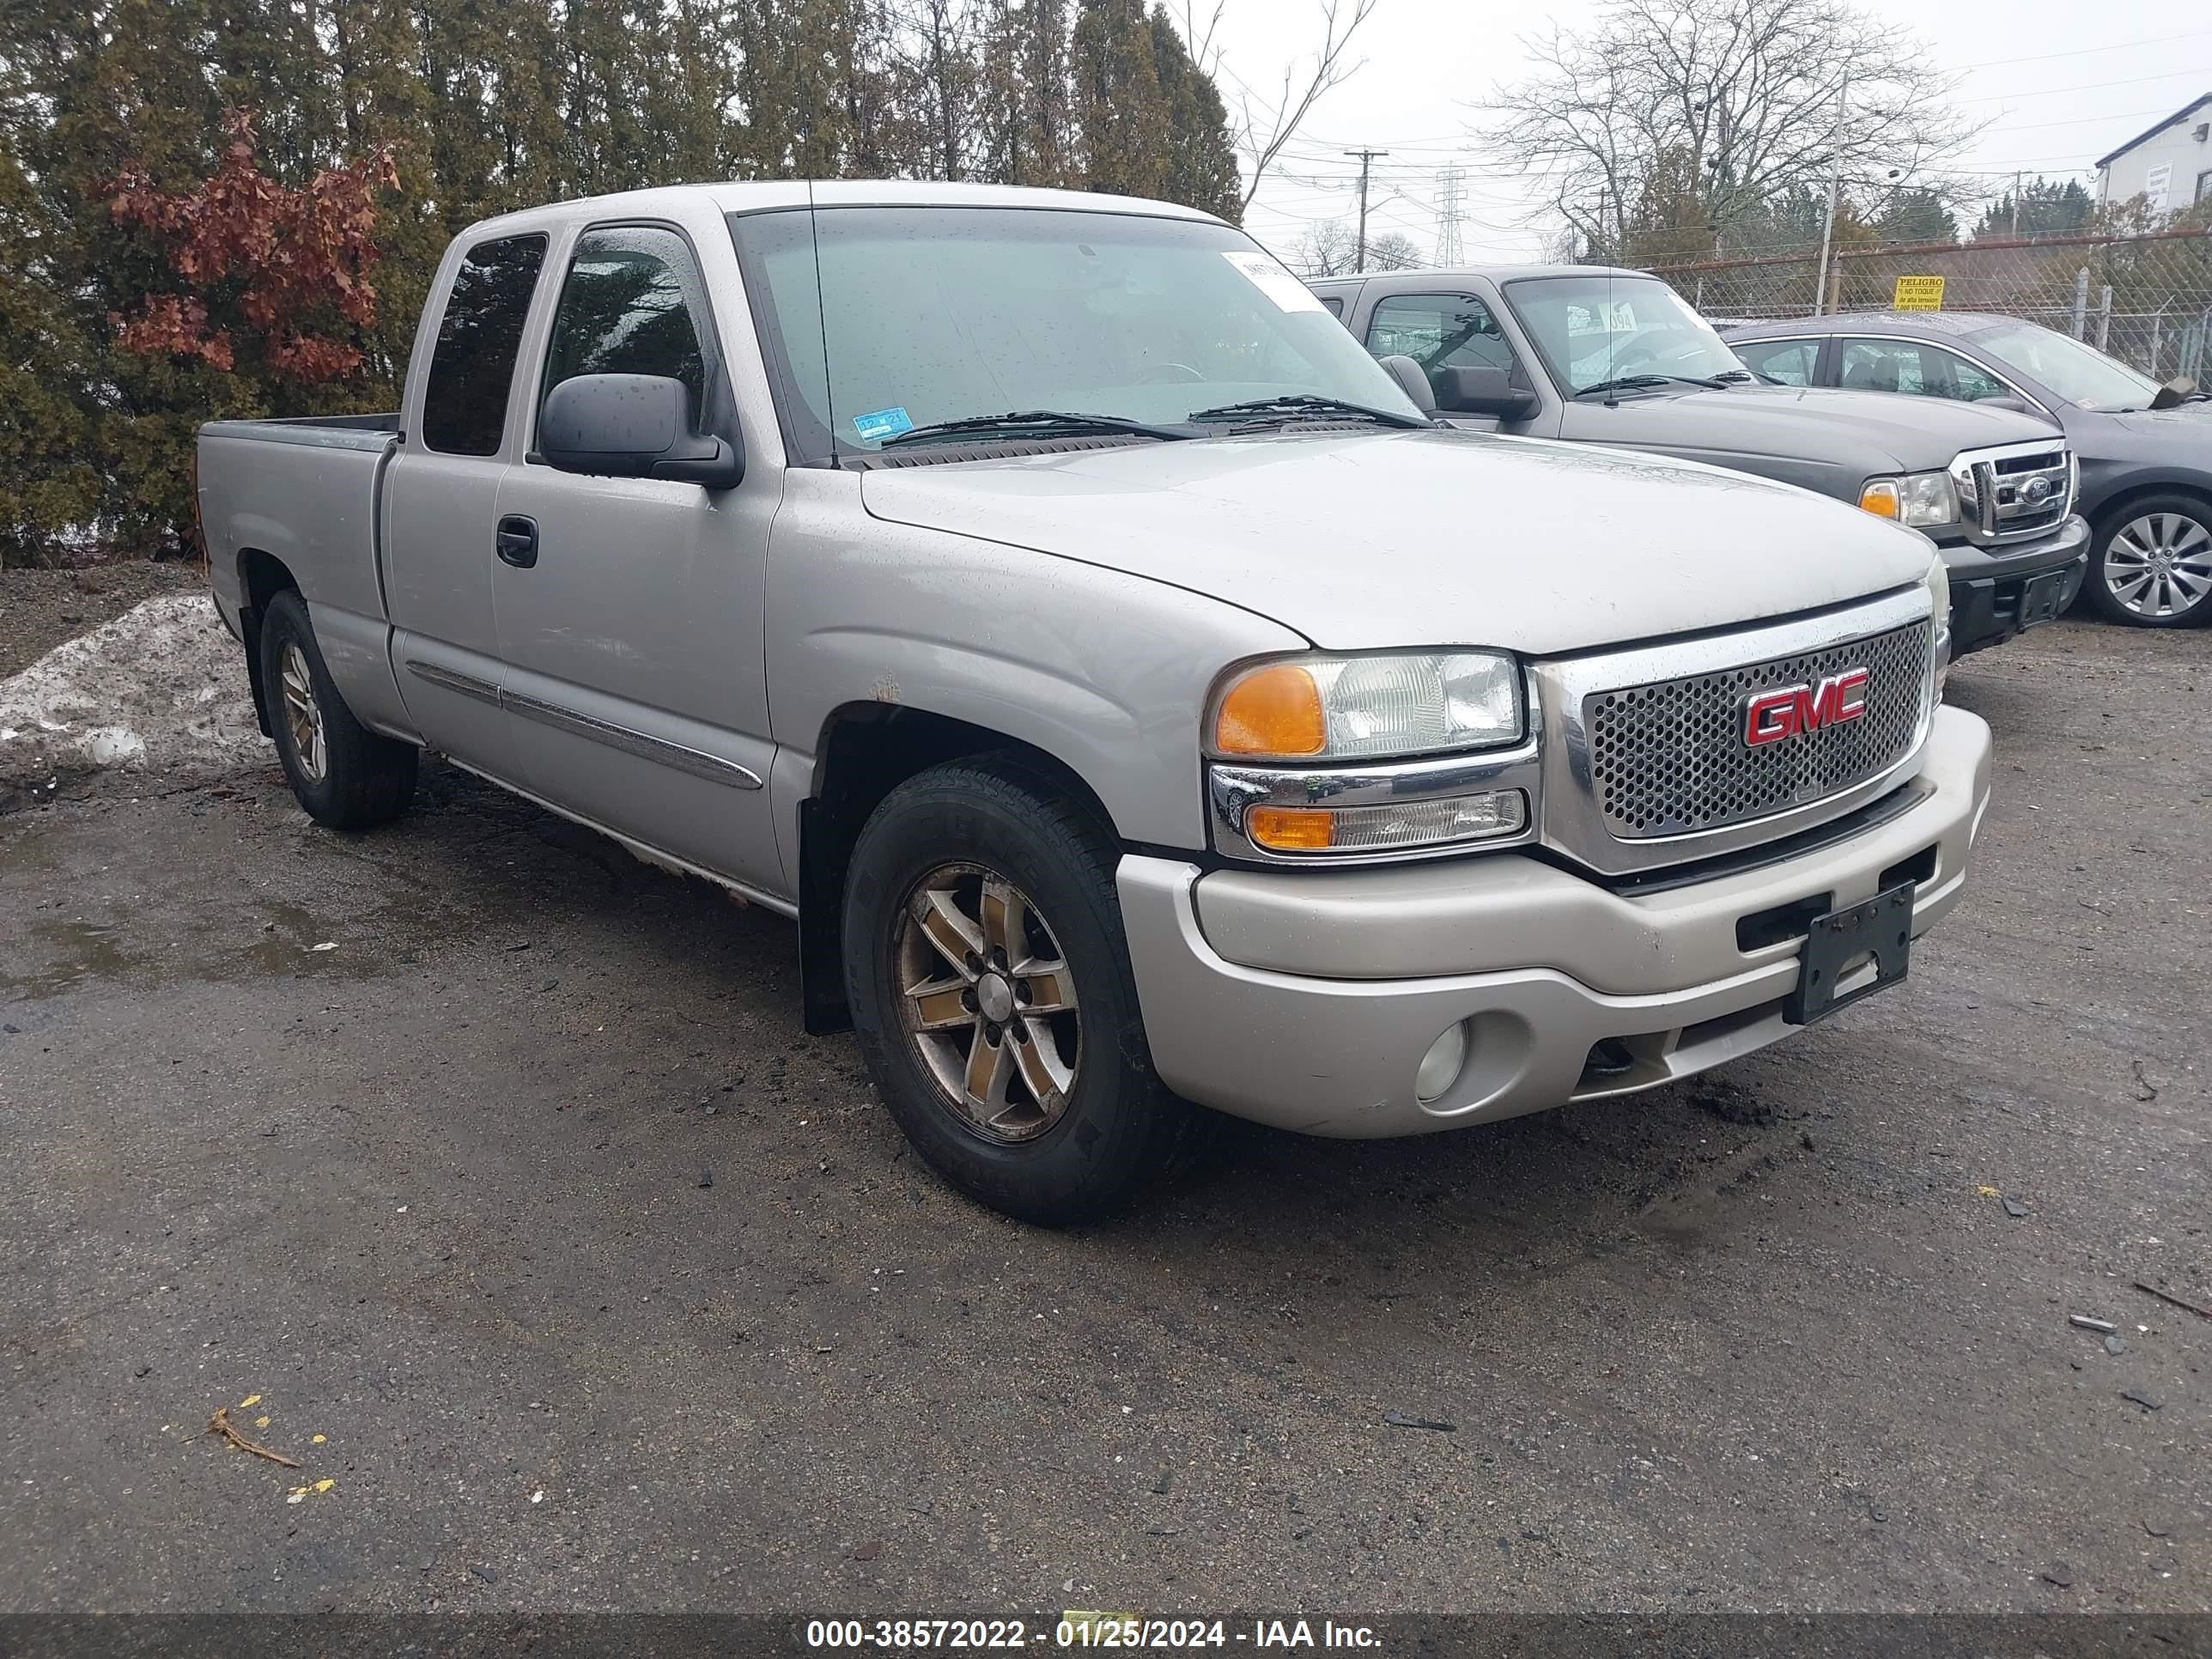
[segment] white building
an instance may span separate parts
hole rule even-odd
[[[2212,198],[2212,93],[2207,94],[2097,161],[2099,203],[2117,204],[2143,195],[2154,213],[2172,213]]]

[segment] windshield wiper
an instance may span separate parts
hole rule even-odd
[[[1186,440],[1200,435],[1188,429],[1151,423],[1111,415],[1052,410],[1031,410],[963,417],[915,428],[884,441],[881,448],[932,440],[967,435],[1018,435],[1037,432],[1049,435],[1121,434],[1146,436],[1165,441]]]
[[[1726,384],[1723,380],[1668,374],[1637,374],[1602,380],[1578,389],[1574,395],[1579,398],[1595,393],[1619,390],[1648,388],[1672,383],[1689,384],[1709,389],[1719,389]]]
[[[1314,394],[1284,394],[1247,400],[1192,412],[1188,418],[1193,423],[1226,422],[1251,425],[1332,416],[1363,418],[1396,428],[1427,428],[1434,423],[1418,416],[1409,416],[1331,397]]]

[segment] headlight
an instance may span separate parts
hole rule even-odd
[[[1524,714],[1518,665],[1510,656],[1485,652],[1296,658],[1250,667],[1228,682],[1218,694],[1209,726],[1210,750],[1218,757],[1285,761],[1391,758],[1510,744],[1522,737]]]
[[[1863,486],[1859,501],[1860,508],[1914,527],[1949,525],[1960,520],[1959,501],[1949,476],[1939,471],[1871,479]]]
[[[1951,653],[1951,603],[1947,565],[1941,556],[1933,560],[1924,580],[1929,597],[1931,619],[1934,634],[1934,701],[1941,702],[1945,687]]]

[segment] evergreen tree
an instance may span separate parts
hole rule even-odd
[[[2039,176],[2021,185],[2017,196],[2009,189],[1986,208],[1974,230],[1974,240],[1996,240],[2048,234],[2075,234],[2089,228],[2097,207],[2086,188],[2076,179],[2052,180]]]
[[[1164,6],[1155,4],[1150,21],[1153,63],[1170,122],[1170,148],[1163,196],[1170,200],[1215,214],[1236,223],[1241,219],[1242,204],[1237,153],[1224,104],[1212,79],[1190,58],[1181,35]]]
[[[1073,37],[1073,106],[1085,156],[1084,185],[1092,191],[1156,198],[1166,193],[1170,175],[1171,112],[1162,88],[1154,54],[1152,33],[1141,0],[1083,0]]]

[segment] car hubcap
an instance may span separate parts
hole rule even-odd
[[[2132,613],[2154,619],[2175,617],[2193,610],[2212,590],[2212,529],[2185,514],[2154,513],[2133,520],[2116,533],[2107,549],[2104,562],[2106,586],[2121,605]]]
[[[966,1127],[990,1140],[1017,1144],[1044,1133],[1063,1115],[1078,1073],[1081,1023],[1072,975],[1047,922],[1020,889],[979,865],[951,863],[933,870],[914,887],[903,908],[896,945],[904,1030],[946,1104]]]
[[[301,647],[289,641],[283,647],[280,671],[285,718],[297,763],[309,780],[319,782],[326,774],[327,758],[323,718],[314,694],[309,667]]]

